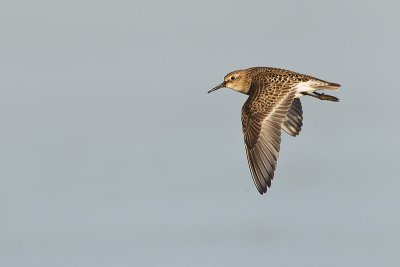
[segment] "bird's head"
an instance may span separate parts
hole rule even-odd
[[[208,92],[208,93],[212,92],[221,88],[229,88],[242,93],[247,94],[249,90],[251,83],[251,78],[249,72],[246,70],[237,70],[227,74],[224,78],[224,81],[209,91]]]

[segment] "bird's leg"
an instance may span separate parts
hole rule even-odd
[[[339,99],[336,97],[330,95],[326,95],[323,93],[319,93],[315,92],[311,93],[305,92],[302,94],[310,96],[317,98],[321,100],[333,101],[334,102],[339,102]]]
[[[319,99],[324,100],[336,102],[339,102],[339,99],[337,97],[329,95],[325,95],[324,93],[319,93],[315,92],[313,93],[317,95]]]

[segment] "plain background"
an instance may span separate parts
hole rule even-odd
[[[399,113],[400,22],[397,1],[114,1],[3,1],[0,8],[0,266],[398,266],[400,262],[400,236]],[[208,95],[207,91],[221,81],[227,72],[253,66],[272,66],[290,69],[342,84],[341,90],[333,94],[342,100],[338,104],[304,97],[304,128],[296,139],[283,133],[282,148],[273,185],[266,195],[259,195],[251,179],[246,160],[241,129],[240,110],[247,96],[224,89]]]

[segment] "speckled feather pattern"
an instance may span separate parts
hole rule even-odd
[[[340,85],[322,80],[314,77],[283,69],[267,67],[255,67],[249,69],[234,71],[226,75],[222,84],[210,90],[210,92],[223,87],[227,87],[250,96],[242,107],[242,125],[247,158],[251,174],[254,182],[258,190],[261,194],[266,193],[271,184],[279,155],[282,129],[289,134],[293,136],[297,136],[301,130],[303,118],[302,106],[299,97],[310,92],[322,89],[337,89]]]

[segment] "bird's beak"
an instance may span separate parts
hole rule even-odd
[[[225,86],[225,81],[223,82],[207,92],[208,93],[210,93],[221,88],[224,88]]]

